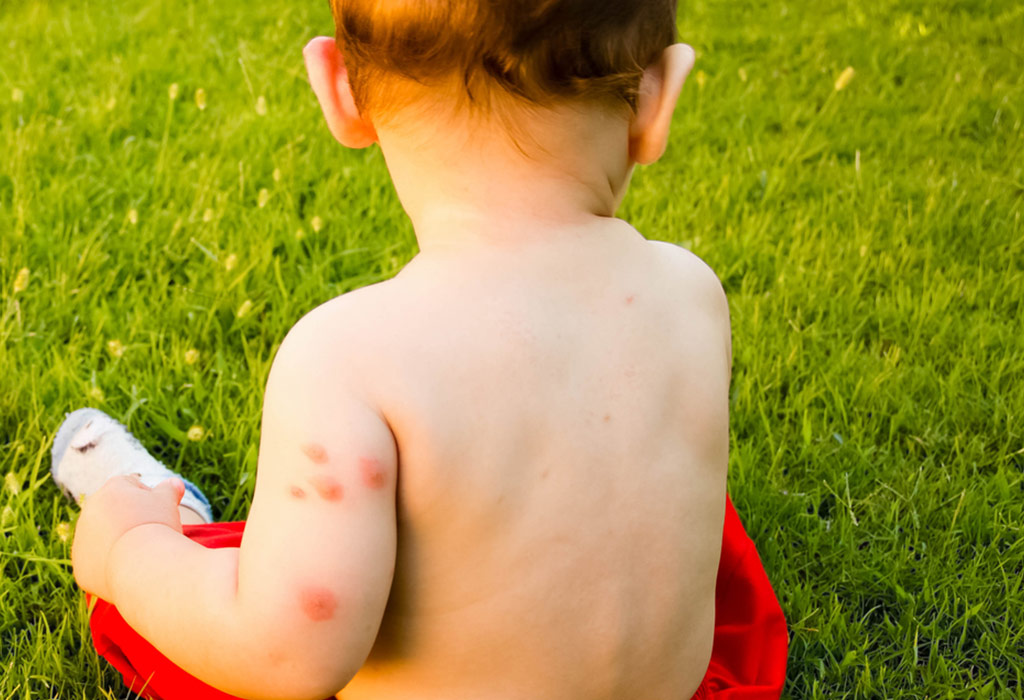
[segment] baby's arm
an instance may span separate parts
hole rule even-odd
[[[115,604],[129,623],[176,664],[209,684],[245,698],[323,698],[340,690],[361,667],[376,637],[390,590],[396,551],[395,495],[397,458],[395,440],[384,418],[358,392],[359,378],[345,348],[358,348],[357,323],[346,324],[345,297],[332,302],[329,324],[315,311],[292,330],[275,359],[266,390],[258,473],[253,503],[240,549],[204,549],[165,525],[143,525],[126,532],[112,548],[106,574]]]

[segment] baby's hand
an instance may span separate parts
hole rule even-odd
[[[79,586],[86,591],[112,603],[112,593],[107,578],[108,559],[115,544],[126,532],[144,524],[162,524],[181,533],[182,529],[178,508],[185,491],[184,483],[179,479],[168,479],[151,488],[145,485],[134,475],[112,477],[99,489],[87,497],[78,520],[71,554],[74,576]]]

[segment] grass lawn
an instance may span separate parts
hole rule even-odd
[[[620,215],[650,237],[685,244],[717,270],[730,297],[735,348],[730,489],[781,599],[792,632],[787,698],[1018,698],[1024,695],[1024,303],[1024,7],[1016,0],[829,0],[789,2],[687,0],[680,10],[681,35],[700,51],[663,161],[638,171]],[[0,4],[0,594],[0,699],[127,697],[127,692],[87,644],[86,609],[70,575],[68,533],[77,513],[49,479],[49,447],[65,411],[92,404],[123,420],[160,458],[203,486],[223,519],[244,518],[252,490],[262,388],[276,345],[299,316],[329,297],[393,276],[415,252],[415,238],[395,196],[378,148],[349,152],[331,141],[305,80],[300,51],[307,38],[332,31],[326,3],[113,2],[11,2]],[[848,65],[856,74],[841,91],[835,81]]]

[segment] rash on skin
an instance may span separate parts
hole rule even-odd
[[[303,453],[315,464],[325,464],[328,460],[327,450],[321,445],[314,443],[309,443],[301,447]]]
[[[381,466],[378,459],[364,457],[359,459],[359,470],[361,479],[364,485],[372,489],[378,490],[384,488],[387,484],[388,479],[385,471]]]
[[[316,622],[329,620],[333,618],[337,607],[337,600],[331,591],[322,587],[307,587],[300,592],[300,606],[304,614],[311,620]]]
[[[340,482],[334,478],[330,476],[322,474],[318,474],[311,477],[309,481],[320,497],[328,501],[340,501],[344,494],[344,490]]]
[[[299,499],[305,498],[305,491],[299,487],[292,485],[290,488],[290,493],[292,497]]]

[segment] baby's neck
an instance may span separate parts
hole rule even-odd
[[[533,150],[528,140],[522,147],[536,154],[532,160],[525,157],[501,134],[477,129],[471,142],[460,129],[414,137],[378,128],[380,144],[400,200],[411,219],[422,253],[437,249],[496,247],[507,249],[547,241],[561,231],[574,233],[602,218],[613,217],[626,190],[633,163],[629,158],[628,122],[599,115],[578,115],[563,122],[571,127],[526,129],[551,155]]]

